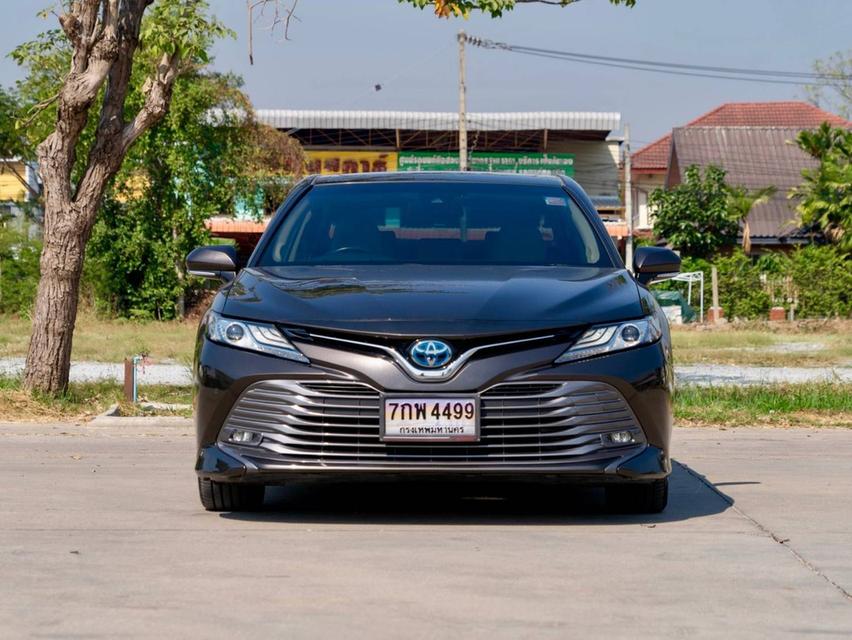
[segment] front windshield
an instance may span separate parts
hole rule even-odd
[[[257,266],[385,264],[614,266],[586,217],[565,191],[558,187],[456,182],[412,182],[373,182],[319,185],[310,190],[280,225],[258,261]]]

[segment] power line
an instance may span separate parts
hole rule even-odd
[[[510,44],[472,36],[468,36],[468,43],[477,47],[539,57],[564,60],[593,65],[674,75],[790,85],[800,85],[808,82],[823,83],[830,81],[852,80],[852,75],[819,73],[700,65],[595,55]]]

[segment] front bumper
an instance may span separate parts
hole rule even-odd
[[[371,356],[317,349],[309,354],[311,366],[206,343],[202,345],[197,376],[198,475],[220,481],[278,483],[298,477],[392,476],[552,478],[594,483],[654,480],[670,474],[669,447],[671,428],[671,372],[664,348],[658,344],[587,361],[553,366],[559,347],[547,347],[474,360],[453,379],[439,384],[411,381],[390,362]],[[486,400],[490,390],[508,385],[566,390],[564,396],[552,394],[536,402],[545,407],[546,413],[523,413],[529,420],[508,420],[495,401],[483,408],[483,440],[467,445],[385,445],[377,439],[380,392],[480,394]],[[335,396],[311,397],[317,386],[338,384],[367,388],[373,395],[350,398],[343,405]],[[237,445],[220,440],[220,432],[232,428],[257,429],[265,434],[262,447]],[[625,427],[637,434],[635,444],[616,447],[603,445],[603,434]]]
[[[452,478],[517,479],[524,477],[595,484],[650,481],[668,476],[671,472],[671,462],[665,452],[655,446],[644,444],[613,458],[590,462],[557,466],[467,468],[434,466],[410,468],[395,466],[365,465],[318,467],[268,465],[260,467],[242,457],[232,448],[220,442],[201,448],[196,465],[198,477],[222,482],[283,483],[293,480],[318,479],[359,479],[369,477],[391,478],[401,476],[408,478]]]

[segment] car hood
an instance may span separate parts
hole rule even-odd
[[[625,269],[576,267],[541,267],[385,265],[381,266],[313,267],[269,267],[244,269],[230,286],[222,311],[227,316],[278,323],[296,327],[337,329],[347,331],[400,336],[463,336],[523,332],[635,318],[644,315],[637,286]]]

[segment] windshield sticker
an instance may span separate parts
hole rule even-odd
[[[561,197],[545,197],[545,203],[550,206],[561,206],[563,207],[567,205],[566,199]]]

